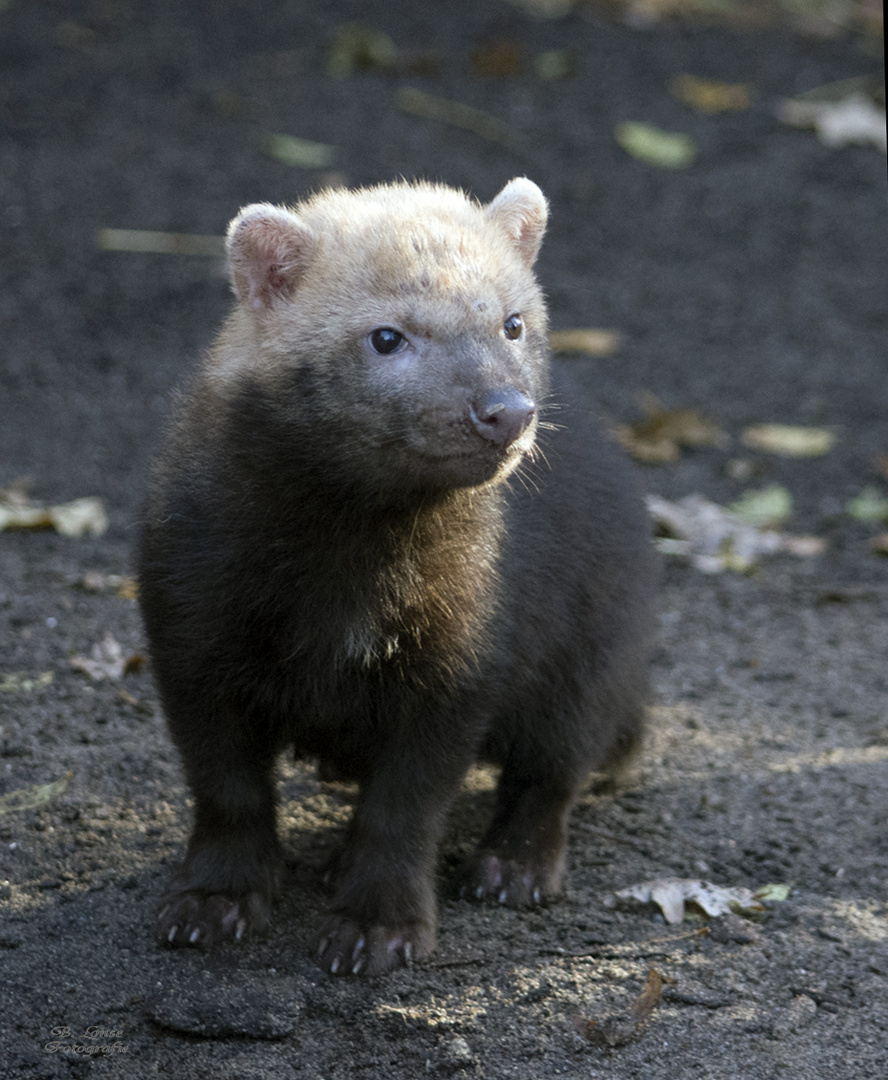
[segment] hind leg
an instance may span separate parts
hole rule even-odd
[[[559,893],[564,876],[568,818],[580,781],[548,769],[513,758],[504,763],[493,819],[475,854],[468,859],[463,869],[461,888],[462,894],[479,900],[490,899],[512,907],[531,906]]]
[[[481,900],[488,898],[512,907],[533,906],[561,891],[565,869],[568,821],[570,812],[592,770],[614,768],[634,748],[641,731],[643,709],[631,694],[590,693],[579,704],[555,714],[543,705],[534,710],[530,703],[518,721],[500,723],[493,732],[488,748],[490,759],[503,765],[493,818],[476,852],[464,865],[461,894]]]

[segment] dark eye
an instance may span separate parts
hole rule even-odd
[[[395,352],[401,347],[405,340],[404,336],[396,330],[386,327],[381,327],[372,331],[369,336],[370,345],[378,354],[387,355]]]
[[[509,339],[515,340],[521,337],[524,327],[523,321],[520,315],[514,313],[504,322],[504,332]]]

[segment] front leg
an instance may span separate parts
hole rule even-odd
[[[248,739],[234,737],[250,729],[245,723],[214,727],[195,723],[175,728],[195,803],[195,822],[184,862],[174,874],[162,899],[156,930],[159,942],[172,946],[206,946],[226,938],[240,939],[247,933],[267,927],[282,860],[275,829],[275,811],[272,778],[273,745],[269,742],[251,745]],[[215,737],[206,737],[211,729]]]
[[[363,786],[338,867],[334,897],[318,937],[317,954],[321,964],[330,974],[378,975],[430,954],[435,945],[437,919],[434,880],[435,859],[444,819],[472,755],[454,754],[452,746],[445,752],[423,756],[424,736],[418,732],[412,746],[386,747],[376,768]]]

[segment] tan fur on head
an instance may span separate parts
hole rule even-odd
[[[228,229],[228,254],[232,284],[240,304],[263,323],[279,305],[300,293],[300,308],[341,329],[355,318],[355,307],[364,305],[370,318],[375,308],[380,319],[393,319],[389,303],[392,295],[421,291],[443,303],[448,295],[468,305],[495,303],[520,310],[531,280],[527,273],[536,258],[547,222],[547,203],[540,189],[528,179],[514,178],[486,208],[452,188],[422,182],[385,185],[354,191],[341,189],[322,192],[291,209],[258,203],[244,208]]]

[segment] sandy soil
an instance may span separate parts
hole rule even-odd
[[[774,101],[834,80],[883,71],[860,37],[815,40],[772,27],[748,30],[668,24],[634,29],[590,10],[538,23],[504,2],[452,3],[97,3],[11,0],[0,9],[0,486],[30,474],[33,496],[48,503],[101,495],[112,522],[102,537],[71,539],[49,532],[0,533],[0,795],[67,779],[40,807],[0,812],[0,1075],[15,1077],[335,1078],[458,1075],[492,1078],[872,1078],[888,1075],[888,724],[888,563],[866,547],[878,527],[853,521],[843,508],[866,485],[880,486],[876,456],[888,453],[887,244],[884,156],[867,145],[834,150],[774,119]],[[724,504],[747,488],[781,482],[795,497],[791,530],[828,539],[820,558],[773,557],[752,574],[707,575],[675,562],[666,566],[649,737],[641,757],[616,791],[593,785],[574,815],[567,889],[563,900],[534,913],[475,906],[451,896],[452,871],[481,829],[492,778],[479,770],[468,779],[442,852],[440,948],[430,960],[376,982],[324,978],[306,950],[325,899],[320,870],[348,815],[349,789],[319,782],[307,767],[282,764],[279,794],[291,876],[268,938],[207,953],[157,949],[150,933],[160,885],[183,850],[190,808],[147,669],[96,682],[70,664],[110,632],[129,658],[145,648],[135,604],[106,575],[127,575],[144,476],[173,384],[206,344],[228,305],[227,282],[214,258],[99,251],[95,232],[105,227],[218,235],[243,203],[292,199],[323,181],[324,170],[355,183],[423,175],[466,187],[487,200],[514,174],[529,174],[550,196],[554,216],[540,264],[556,328],[599,326],[622,330],[627,343],[614,357],[580,360],[591,398],[610,421],[636,421],[642,391],[714,418],[732,441],[643,472],[646,489],[672,499],[695,491]],[[703,878],[722,886],[792,886],[757,922],[736,915],[670,926],[653,910],[612,909],[603,902],[612,890],[657,878]],[[328,75],[324,55],[337,27],[356,18],[391,35],[407,59],[394,71]],[[693,135],[699,156],[688,170],[655,169],[618,149],[612,128],[630,119]],[[768,420],[830,427],[839,438],[828,456],[793,460],[742,448],[743,427]],[[573,50],[573,77],[546,82],[530,67],[501,80],[473,73],[472,51],[501,37],[520,43],[529,59],[549,50]],[[398,91],[406,86],[471,105],[506,122],[509,146],[398,109]],[[669,80],[683,72],[752,85],[753,105],[740,112],[704,116],[669,95]],[[269,131],[334,144],[338,157],[327,170],[287,166],[262,152]],[[669,981],[645,1027],[614,1021],[638,999],[651,967]],[[616,1047],[583,1037],[576,1016],[628,1038]],[[726,466],[738,456],[751,463],[752,480]]]

